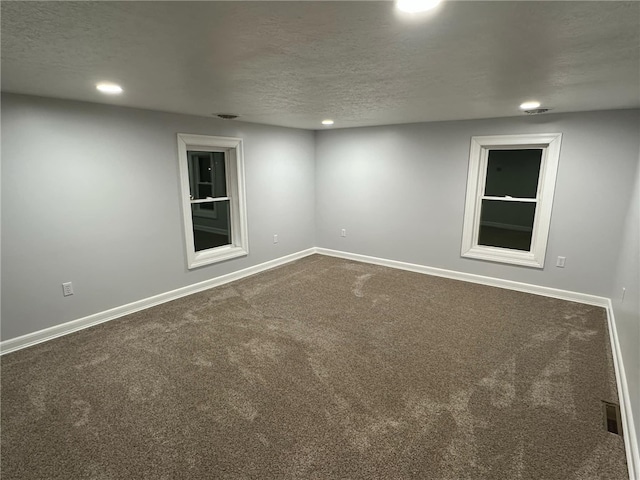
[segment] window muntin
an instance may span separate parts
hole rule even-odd
[[[549,228],[561,138],[561,134],[536,134],[481,137],[472,137],[461,256],[540,268],[543,267]]]
[[[242,151],[242,140],[237,138],[178,134],[179,155],[188,268],[192,268],[248,254],[248,249],[244,184],[244,171]]]

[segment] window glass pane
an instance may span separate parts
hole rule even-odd
[[[195,252],[232,244],[229,216],[230,209],[229,200],[222,201],[215,202],[215,209],[217,213],[217,217],[213,218],[209,215],[204,214],[199,207],[203,207],[214,204],[210,203],[194,204],[191,205],[193,226],[193,233]]]
[[[199,177],[199,182],[206,182],[210,183],[212,176],[212,162],[211,153],[205,153],[197,155],[199,168],[198,167]]]
[[[214,175],[213,180],[214,188],[213,197],[227,197],[226,181],[225,154],[222,152],[213,152],[213,167]]]
[[[188,159],[190,187],[190,192],[194,199],[204,199],[208,197],[214,197],[218,198],[227,196],[226,185],[226,177],[225,152],[210,152],[188,151]]]
[[[479,245],[499,247],[519,250],[530,251],[536,204],[535,202],[515,202],[495,200],[482,200],[482,205],[478,241]]]
[[[542,149],[520,149],[518,150],[490,150],[488,156],[487,172],[485,190],[485,196],[510,196],[516,198],[536,198],[542,154]]]
[[[198,198],[200,199],[204,199],[207,197],[211,197],[212,195],[212,185],[199,183],[198,186]]]

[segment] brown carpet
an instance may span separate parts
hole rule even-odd
[[[601,308],[316,255],[300,261],[2,357],[2,479],[443,479],[624,479],[627,475],[622,438],[603,429],[601,400],[617,401],[604,312]]]

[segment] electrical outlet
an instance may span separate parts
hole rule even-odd
[[[566,257],[560,256],[558,256],[556,266],[560,268],[564,268],[565,267]]]
[[[279,235],[275,234],[273,236],[273,243],[276,244],[278,243],[278,236]]]
[[[346,237],[346,229],[342,229],[341,232],[341,237]]]
[[[63,295],[65,296],[69,296],[74,294],[73,289],[72,282],[67,282],[62,284],[63,290]]]

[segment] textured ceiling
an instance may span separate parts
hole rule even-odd
[[[537,99],[557,112],[640,107],[640,2],[518,2],[448,1],[432,14],[414,19],[397,15],[392,2],[16,2],[2,1],[2,91],[89,101],[208,116],[215,112],[239,113],[244,121],[320,130],[322,118],[335,118],[335,128],[426,121],[481,118],[519,115],[518,105],[524,100]],[[120,83],[126,91],[119,97],[107,97],[95,91],[95,83],[104,80]]]

